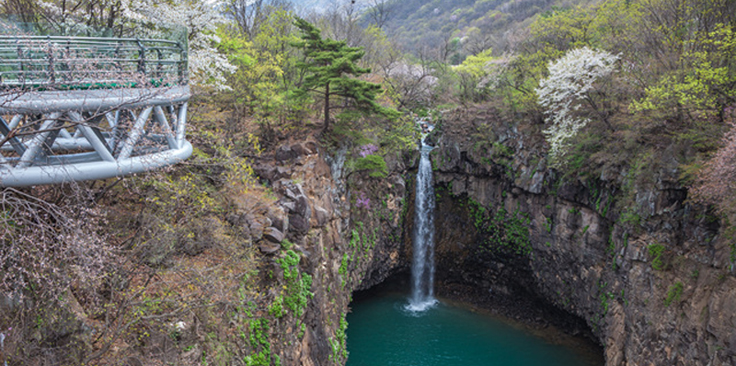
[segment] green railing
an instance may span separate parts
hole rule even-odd
[[[176,41],[154,39],[55,36],[0,36],[0,89],[28,89],[51,90],[86,89],[186,85],[188,80],[187,69],[187,52],[186,45]]]

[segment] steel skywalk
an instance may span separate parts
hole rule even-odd
[[[175,41],[149,39],[32,36],[0,36],[0,186],[25,186],[107,178],[129,175],[174,164],[189,157],[193,147],[185,138],[188,100],[190,96],[187,73],[187,47]]]

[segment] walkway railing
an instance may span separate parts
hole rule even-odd
[[[187,83],[187,52],[185,46],[176,41],[129,38],[111,38],[36,36],[18,37],[0,36],[0,87],[5,89],[18,87],[35,89],[98,88],[129,86],[139,86],[182,85]]]
[[[117,38],[62,37],[14,37],[0,36],[0,186],[23,186],[107,178],[137,173],[173,164],[189,157],[193,148],[185,138],[187,104],[190,94],[187,82],[187,50],[180,43],[164,40]]]

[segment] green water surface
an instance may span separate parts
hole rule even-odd
[[[427,311],[416,313],[406,310],[407,296],[397,293],[381,293],[352,302],[352,312],[348,314],[347,347],[349,354],[347,366],[491,366],[601,366],[600,359],[591,360],[571,348],[547,342],[543,339],[484,314],[475,313],[465,308],[439,303]]]

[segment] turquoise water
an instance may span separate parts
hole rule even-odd
[[[406,310],[407,296],[396,293],[383,293],[351,303],[352,312],[348,314],[347,347],[349,354],[347,366],[501,366],[601,366],[601,361],[585,360],[583,356],[566,347],[553,344],[487,315],[475,313],[465,308],[448,305],[441,302],[429,310],[419,313]]]

